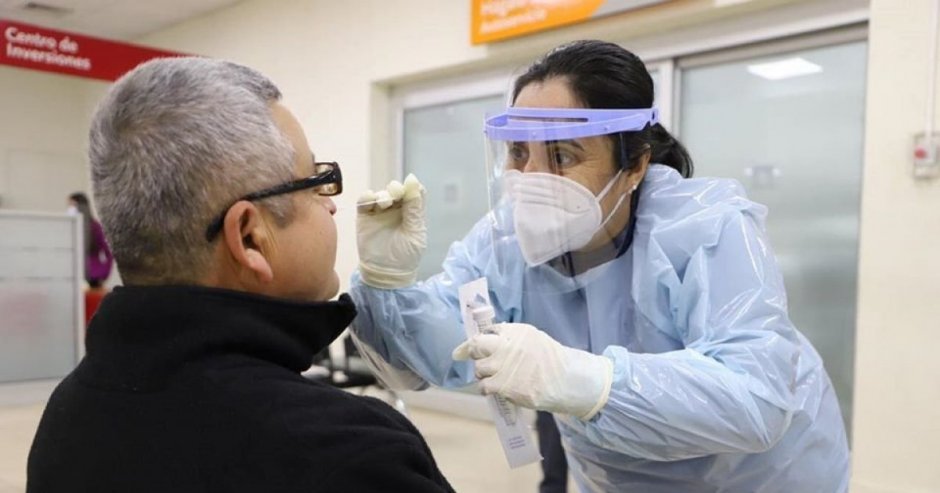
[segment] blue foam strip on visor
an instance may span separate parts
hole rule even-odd
[[[499,141],[546,141],[565,140],[609,134],[620,132],[642,130],[647,124],[652,125],[658,123],[658,109],[654,107],[639,109],[597,109],[543,108],[508,108],[505,112],[485,118],[484,133],[489,139]]]

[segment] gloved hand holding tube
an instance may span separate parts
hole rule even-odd
[[[384,289],[393,289],[407,286],[415,283],[418,264],[427,245],[427,232],[424,205],[424,188],[413,174],[409,174],[403,184],[393,180],[384,191],[374,192],[370,190],[363,194],[357,202],[357,243],[360,262],[359,268],[363,282],[373,287]]]
[[[609,397],[613,375],[613,364],[609,358],[566,347],[532,325],[513,323],[493,324],[491,333],[476,335],[457,347],[452,354],[455,360],[474,359],[475,372],[484,394],[497,394],[523,407],[571,415],[584,420],[590,420],[604,407]]]

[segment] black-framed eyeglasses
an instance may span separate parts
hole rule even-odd
[[[225,215],[234,204],[240,201],[253,201],[306,189],[317,188],[315,192],[322,196],[334,196],[342,193],[342,176],[339,164],[335,162],[314,162],[315,173],[311,176],[306,178],[291,181],[269,188],[248,194],[238,199],[224,209],[207,227],[205,235],[207,241],[211,242],[222,229]]]

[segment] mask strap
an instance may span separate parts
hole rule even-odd
[[[630,192],[621,196],[605,219],[602,222],[598,229],[599,230],[604,228],[622,204],[628,195],[632,195],[636,191],[637,187],[635,185]],[[617,173],[605,187],[597,197],[598,204],[609,191],[622,172],[620,169]]]
[[[615,175],[602,190],[596,197],[597,202],[598,201],[602,200],[607,193],[608,193],[624,170],[619,170]]]
[[[607,216],[602,222],[598,230],[603,229],[619,208],[622,204],[625,199],[629,194],[624,194],[620,198]]]

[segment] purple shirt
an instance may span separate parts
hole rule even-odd
[[[107,242],[102,228],[99,222],[92,220],[90,226],[92,238],[90,251],[86,252],[85,267],[85,274],[86,280],[93,280],[104,281],[110,274],[113,263],[113,257]]]

